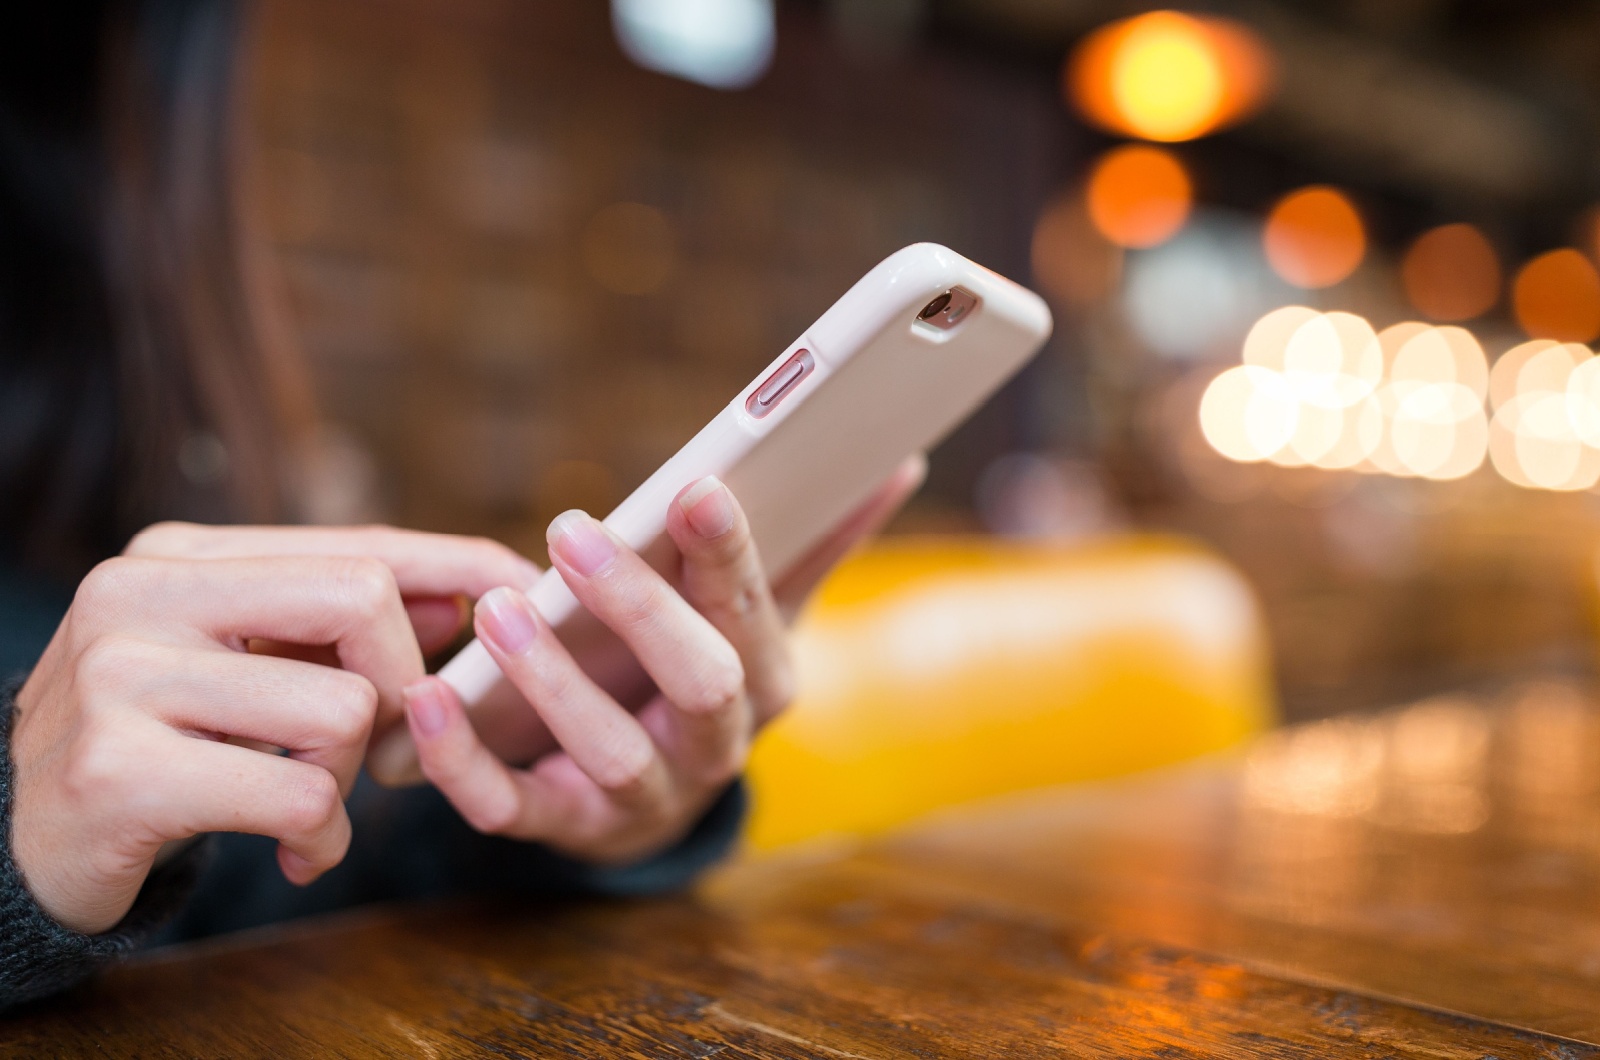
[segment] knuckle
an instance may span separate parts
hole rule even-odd
[[[68,795],[80,805],[93,805],[117,798],[132,785],[141,767],[142,757],[132,752],[127,741],[117,727],[102,724],[88,727],[76,741],[62,777],[63,786]]]
[[[611,608],[617,623],[629,628],[649,629],[661,619],[661,604],[656,588],[645,579],[629,573],[623,576],[606,579],[603,589],[611,599]]]
[[[79,653],[74,676],[82,689],[90,695],[90,706],[95,706],[106,693],[118,694],[127,692],[150,669],[152,649],[147,645],[128,637],[107,634],[94,637]]]
[[[655,754],[653,747],[646,741],[638,741],[616,748],[605,760],[596,767],[593,778],[597,785],[611,794],[622,794],[637,790],[642,786],[654,762]]]
[[[331,734],[341,743],[359,743],[367,739],[374,721],[379,703],[379,694],[372,682],[366,678],[348,671],[330,670],[335,687],[328,697],[327,725]]]
[[[443,745],[428,746],[420,744],[417,748],[418,767],[426,780],[441,791],[448,791],[457,785],[463,771],[463,763],[460,755],[450,753],[450,748]]]
[[[375,618],[399,598],[398,585],[391,569],[379,560],[368,556],[341,560],[336,578],[342,595],[355,612],[364,617]]]
[[[730,647],[725,658],[703,668],[691,685],[684,702],[677,704],[684,711],[695,714],[713,715],[730,710],[744,693],[746,680],[742,663]]]
[[[198,537],[204,533],[204,529],[195,524],[170,520],[155,523],[143,529],[132,538],[124,551],[125,556],[179,555],[192,551]]]
[[[114,602],[137,594],[147,580],[153,561],[139,558],[115,557],[97,564],[83,579],[78,587],[74,603],[95,610],[99,610]]]
[[[512,799],[496,799],[481,805],[474,805],[470,811],[463,814],[469,824],[478,832],[488,835],[496,835],[505,833],[512,829],[518,818],[518,807]]]
[[[715,596],[706,603],[709,618],[741,622],[757,612],[761,607],[763,600],[762,588],[759,584],[748,581],[741,581],[729,587],[725,592]]]
[[[305,836],[320,832],[334,820],[340,810],[342,800],[337,779],[326,771],[319,768],[306,772],[289,795],[283,817],[283,824],[288,834]]]

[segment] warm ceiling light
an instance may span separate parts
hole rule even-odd
[[[1600,276],[1586,257],[1577,250],[1565,248],[1548,252],[1531,260],[1519,272],[1513,285],[1513,304],[1518,322],[1529,336],[1575,342],[1588,342],[1600,335]]]
[[[1313,186],[1288,194],[1273,207],[1264,230],[1264,247],[1269,264],[1280,277],[1289,283],[1302,288],[1330,287],[1348,277],[1360,263],[1365,253],[1366,239],[1363,224],[1354,206],[1343,193],[1331,187]]]
[[[1193,17],[1170,11],[1157,11],[1105,25],[1088,35],[1072,53],[1064,71],[1067,95],[1087,119],[1113,132],[1166,143],[1193,139],[1246,116],[1263,101],[1271,80],[1271,60],[1267,48],[1253,32],[1237,22],[1213,17]]]
[[[1418,238],[1406,252],[1401,267],[1402,282],[1408,299],[1419,311],[1436,320],[1451,321],[1471,319],[1491,309],[1498,300],[1501,283],[1501,268],[1494,250],[1480,230],[1470,224],[1449,224],[1432,229]]]
[[[1111,242],[1124,247],[1143,248],[1159,244],[1174,235],[1187,219],[1192,201],[1191,182],[1182,164],[1165,149],[1140,145],[1128,145],[1110,150],[1098,160],[1089,178],[1086,194],[1087,214],[1098,231]]]

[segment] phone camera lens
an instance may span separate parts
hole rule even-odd
[[[950,304],[952,298],[951,293],[947,292],[940,295],[927,304],[918,315],[919,320],[929,320],[945,310]]]

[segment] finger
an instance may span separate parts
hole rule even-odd
[[[326,770],[337,779],[341,795],[348,796],[361,766],[376,710],[377,693],[370,681],[354,672],[279,658],[210,651],[190,651],[173,660],[167,647],[150,645],[125,647],[126,652],[164,653],[158,664],[143,666],[141,671],[154,676],[135,695],[147,704],[148,712],[173,727],[201,733],[247,739],[263,745],[288,749],[291,757]]]
[[[737,709],[744,694],[745,673],[737,651],[714,626],[639,557],[598,522],[581,511],[569,511],[550,524],[549,540],[552,562],[580,603],[623,641],[671,704],[686,712],[710,715]]]
[[[183,743],[162,756],[155,786],[137,794],[141,801],[154,804],[153,822],[168,840],[209,832],[238,832],[268,836],[279,840],[278,865],[292,884],[306,885],[340,862],[348,849],[351,831],[336,779],[327,771],[303,761],[269,755],[223,743],[177,737]]]
[[[779,713],[792,698],[794,682],[784,623],[774,600],[744,513],[726,486],[713,476],[700,479],[683,490],[668,511],[667,528],[683,559],[680,582],[682,596],[734,646],[743,664],[746,691],[759,725]]]
[[[473,828],[488,835],[520,831],[525,817],[522,791],[509,768],[482,743],[467,717],[454,690],[437,677],[428,677],[408,687],[404,692],[406,717],[422,772]]]
[[[379,695],[375,733],[401,717],[401,689],[423,675],[423,661],[391,572],[382,562],[368,558],[274,557],[261,559],[221,559],[196,562],[149,559],[117,559],[97,567],[80,586],[78,599],[87,614],[116,618],[130,600],[139,600],[141,615],[160,617],[146,631],[151,639],[169,639],[175,620],[194,631],[197,644],[219,643],[242,649],[254,638],[306,645],[335,645],[341,665],[368,679]]]
[[[476,610],[476,631],[507,678],[537,711],[563,749],[594,782],[615,798],[639,803],[660,796],[669,778],[654,742],[634,717],[594,683],[575,662],[547,624],[537,616],[526,596],[513,588],[495,589],[480,600]]]
[[[843,558],[862,541],[876,534],[920,488],[927,475],[927,459],[920,453],[907,458],[870,498],[848,516],[818,545],[777,578],[774,594],[785,617],[792,619],[812,591]]]
[[[462,594],[475,598],[499,585],[530,589],[541,573],[539,566],[502,545],[486,538],[424,533],[380,526],[327,528],[321,527],[214,527],[169,521],[147,528],[130,542],[125,555],[156,558],[242,558],[276,556],[339,556],[376,558],[389,566],[403,594],[417,597]]]
[[[406,599],[404,605],[423,656],[431,656],[448,646],[458,637],[468,620],[471,608],[462,594],[442,597],[425,597]]]
[[[431,676],[406,689],[406,714],[424,773],[470,825],[481,832],[546,843],[575,853],[592,854],[604,838],[628,825],[641,823],[638,807],[622,807],[564,752],[547,756],[532,770],[511,769],[481,742],[453,689],[437,678]]]

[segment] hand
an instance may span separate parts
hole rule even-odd
[[[422,771],[476,830],[544,843],[584,859],[613,863],[639,858],[680,838],[741,769],[754,734],[789,703],[793,682],[784,621],[846,550],[886,521],[922,480],[920,457],[901,468],[881,490],[789,575],[781,603],[767,583],[744,515],[729,490],[712,477],[687,486],[668,510],[667,528],[683,559],[678,591],[598,522],[581,512],[568,512],[552,523],[549,538],[552,562],[580,602],[624,643],[655,690],[637,715],[582,669],[521,592],[499,588],[481,598],[476,609],[476,632],[509,680],[560,745],[525,768],[510,767],[483,741],[453,690],[439,678],[426,678],[405,689],[407,719]]]
[[[539,572],[531,563],[490,542],[380,529],[330,530],[229,529],[162,524],[137,537],[124,556],[102,563],[84,580],[65,619],[16,701],[11,750],[15,767],[12,850],[33,897],[66,927],[93,934],[113,927],[130,908],[162,844],[210,831],[243,831],[279,839],[279,865],[291,882],[307,883],[343,859],[351,828],[343,807],[375,729],[402,716],[401,690],[424,674],[420,640],[449,640],[462,614],[454,598],[507,582],[529,588]],[[287,757],[238,745],[237,741],[289,750]]]

